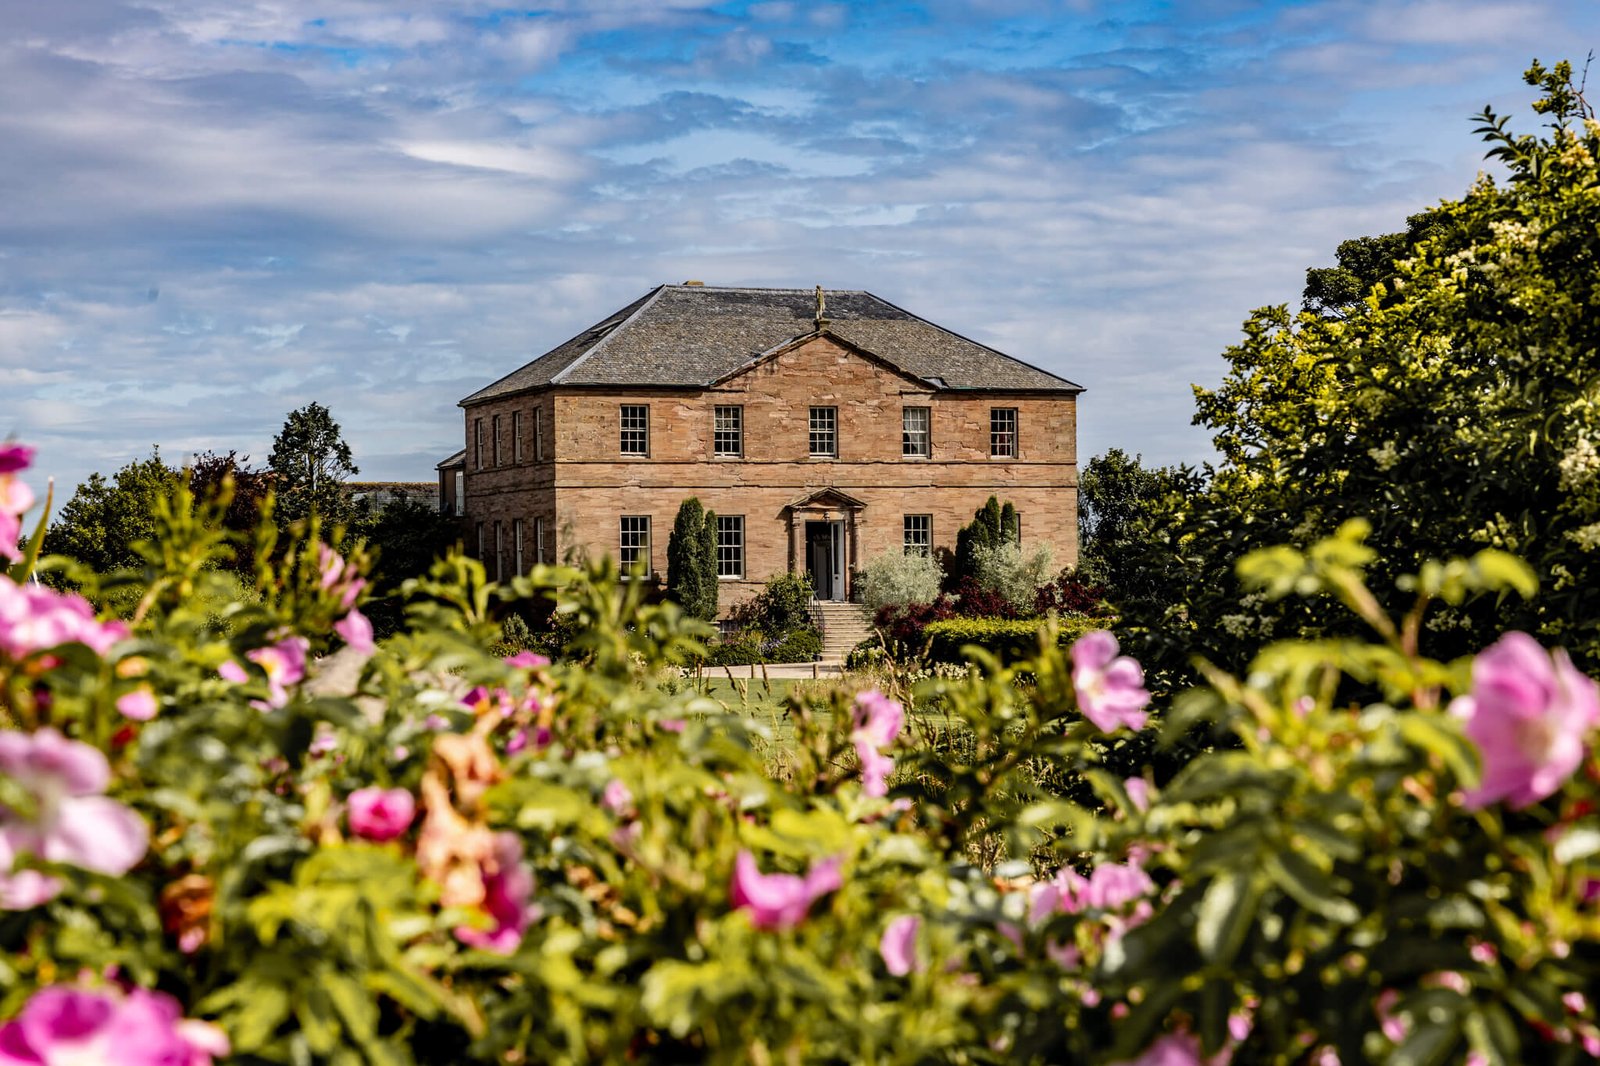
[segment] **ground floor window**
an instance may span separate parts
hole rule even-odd
[[[651,563],[650,540],[650,517],[646,515],[625,515],[620,518],[619,562],[624,570],[630,570],[638,563],[648,572]]]
[[[717,565],[719,578],[742,578],[744,574],[744,516],[717,515]]]
[[[520,575],[524,572],[524,538],[523,519],[513,519],[513,539],[515,574]]]
[[[930,555],[932,546],[931,527],[931,515],[904,515],[904,552],[909,555]]]
[[[535,551],[535,564],[541,564],[545,562],[544,524],[542,517],[536,517],[534,521]]]

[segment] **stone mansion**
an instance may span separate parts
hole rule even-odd
[[[691,282],[662,286],[464,400],[465,448],[439,465],[442,499],[465,523],[467,543],[499,578],[578,552],[607,553],[665,575],[667,540],[681,501],[693,495],[717,515],[717,552],[723,610],[751,596],[770,576],[784,571],[809,572],[818,599],[849,599],[854,570],[878,553],[953,547],[956,532],[992,494],[1013,503],[1021,515],[1023,544],[1049,543],[1058,566],[1076,563],[1077,485],[1075,404],[1082,387],[935,325],[865,291],[713,287]]]

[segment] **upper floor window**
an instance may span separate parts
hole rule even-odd
[[[484,465],[483,460],[483,446],[484,438],[483,419],[479,417],[474,419],[473,460],[474,469],[482,469]]]
[[[511,416],[511,429],[513,462],[520,463],[524,461],[524,452],[521,427],[521,411],[514,411]]]
[[[716,457],[741,457],[743,453],[742,405],[716,405],[714,411],[714,431],[713,452]]]
[[[620,406],[620,452],[625,455],[649,455],[649,405],[631,405],[625,404]]]
[[[991,457],[1016,458],[1018,454],[1018,412],[1016,408],[992,408],[991,413]]]
[[[717,541],[716,545],[718,578],[742,578],[744,574],[744,516],[717,515]]]
[[[542,409],[535,407],[532,412],[533,423],[532,427],[533,435],[533,453],[535,461],[543,461],[545,457],[544,440],[542,420]]]
[[[930,433],[931,409],[927,407],[904,407],[903,412],[903,440],[902,453],[904,457],[930,457]]]
[[[491,422],[491,446],[492,464],[497,467],[502,464],[501,439],[501,419],[499,415],[493,415]]]
[[[832,406],[822,407],[810,407],[809,422],[809,453],[812,457],[829,458],[837,458],[837,408]]]
[[[650,536],[650,515],[625,515],[620,518],[619,560],[624,571],[630,570],[639,564],[648,573],[651,563]]]
[[[932,547],[931,526],[931,515],[923,514],[905,515],[903,520],[904,538],[903,543],[905,555],[930,555]]]

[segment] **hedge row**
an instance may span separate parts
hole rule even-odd
[[[1039,633],[1046,623],[1044,619],[960,618],[930,622],[923,630],[924,639],[929,643],[928,659],[938,662],[961,662],[967,659],[962,649],[969,645],[981,647],[1006,663],[1035,655],[1039,648]],[[1091,630],[1105,627],[1105,620],[1082,616],[1066,616],[1058,619],[1057,645],[1064,646]]]

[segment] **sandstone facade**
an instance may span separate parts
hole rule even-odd
[[[468,546],[480,547],[492,577],[583,554],[618,554],[626,540],[648,554],[650,571],[665,576],[667,542],[680,502],[692,496],[723,519],[723,609],[750,597],[773,573],[810,572],[820,598],[849,598],[855,570],[869,558],[929,539],[934,547],[953,547],[956,532],[992,494],[1013,503],[1022,516],[1023,545],[1050,544],[1058,566],[1076,563],[1076,388],[955,388],[936,375],[910,373],[896,359],[879,357],[824,321],[701,385],[546,382],[463,400],[465,515]],[[834,454],[826,456],[826,428],[832,421]]]

